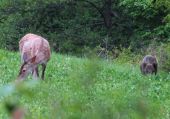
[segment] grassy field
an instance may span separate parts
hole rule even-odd
[[[122,64],[117,62],[111,61],[104,61],[96,59],[92,59],[78,58],[70,56],[55,54],[53,53],[50,61],[47,67],[45,80],[34,83],[29,82],[33,80],[30,77],[24,81],[25,88],[9,88],[14,86],[14,82],[18,74],[19,69],[20,65],[20,57],[18,53],[14,53],[0,50],[0,88],[1,86],[0,95],[0,119],[7,119],[10,117],[4,107],[4,103],[10,102],[14,102],[18,103],[27,109],[27,118],[30,119],[96,119],[170,119],[170,74],[160,73],[156,76],[142,76],[139,69],[139,66],[135,64],[130,64],[126,63]]]

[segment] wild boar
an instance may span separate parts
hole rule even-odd
[[[156,57],[151,55],[146,55],[143,59],[140,65],[140,69],[142,73],[142,74],[146,75],[147,74],[153,74],[153,72],[156,76],[158,68],[158,63]]]

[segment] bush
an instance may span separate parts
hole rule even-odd
[[[130,47],[128,48],[121,48],[120,52],[118,56],[115,60],[117,61],[115,62],[124,63],[130,63],[135,64],[139,63],[140,59],[141,59],[141,55],[139,54],[135,54],[137,53],[132,52],[132,48]]]
[[[161,69],[167,72],[170,72],[170,44],[169,43],[167,44],[162,45],[159,49],[159,56],[158,54],[159,65],[160,69]]]

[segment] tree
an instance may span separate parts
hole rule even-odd
[[[85,2],[89,4],[97,10],[100,14],[103,20],[105,27],[107,28],[108,34],[110,37],[112,26],[112,17],[118,17],[117,13],[115,13],[117,12],[112,10],[113,0],[102,0],[101,2],[103,3],[101,7],[97,6],[97,4],[96,4],[92,1],[86,0],[82,1]]]

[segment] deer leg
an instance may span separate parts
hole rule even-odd
[[[38,79],[39,75],[38,68],[38,66],[34,68],[33,71],[33,77],[34,79]]]
[[[46,68],[46,64],[42,64],[42,72],[41,79],[44,80],[44,76]]]
[[[37,76],[38,78],[39,76],[38,65],[35,69]]]

